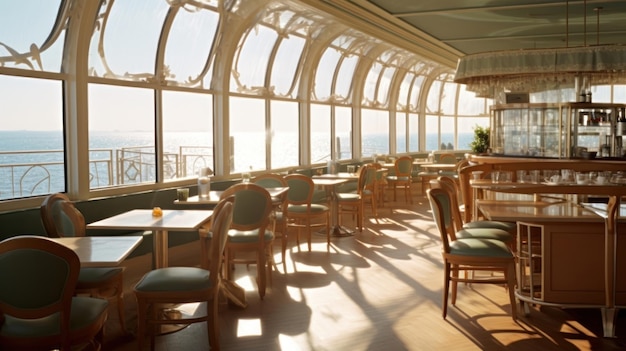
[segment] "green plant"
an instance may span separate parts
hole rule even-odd
[[[474,129],[474,138],[470,145],[473,152],[478,154],[487,152],[487,150],[490,146],[490,127],[482,127],[477,125]]]

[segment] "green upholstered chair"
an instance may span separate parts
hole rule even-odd
[[[517,224],[514,222],[483,220],[478,220],[470,222],[463,222],[463,217],[460,209],[461,207],[458,200],[460,192],[458,183],[453,179],[447,176],[439,176],[437,180],[441,188],[448,191],[450,195],[451,203],[452,219],[454,220],[455,230],[458,231],[463,229],[482,228],[489,229],[487,228],[504,230],[511,236],[505,240],[514,243],[515,236],[517,232]]]
[[[90,296],[99,298],[116,299],[116,302],[120,326],[123,333],[127,332],[125,324],[123,278],[124,267],[81,267],[76,289],[76,294],[81,295],[85,294]],[[74,205],[65,194],[59,193],[48,195],[40,207],[41,219],[44,227],[48,236],[53,238],[66,237],[80,237],[85,236],[86,232],[85,220],[82,214]]]
[[[273,245],[274,235],[270,227],[270,217],[273,207],[271,196],[265,188],[253,183],[239,183],[231,186],[222,193],[222,198],[231,196],[235,198],[232,223],[229,231],[225,252],[225,266],[227,279],[233,280],[234,265],[255,263],[257,267],[257,275],[258,293],[262,300],[265,296],[267,277],[271,279],[272,269],[274,265],[273,258]],[[237,255],[241,252],[254,252],[254,259]]]
[[[315,187],[313,181],[310,177],[300,174],[293,173],[285,176],[289,189],[287,197],[287,216],[288,220],[287,225],[298,230],[296,240],[298,248],[300,244],[300,235],[301,229],[305,229],[307,234],[308,246],[308,250],[311,251],[311,231],[312,227],[325,226],[327,237],[327,247],[330,248],[330,211],[328,206],[316,203],[312,203],[312,198]]]
[[[368,201],[371,205],[373,213],[376,217],[376,168],[372,165],[364,165],[359,170],[359,175],[357,183],[357,188],[351,192],[340,192],[336,193],[339,218],[339,225],[342,225],[343,217],[344,214],[350,214],[356,217],[356,224],[360,231],[363,231],[364,213],[364,207],[365,201]]]
[[[137,301],[137,311],[138,327],[137,331],[138,349],[142,351],[145,335],[148,331],[150,338],[150,346],[154,348],[155,329],[147,326],[170,324],[184,324],[206,322],[209,344],[212,350],[219,350],[219,334],[218,311],[219,294],[222,288],[222,275],[221,270],[227,238],[227,233],[231,225],[234,197],[226,197],[217,204],[214,210],[210,231],[212,235],[200,236],[201,256],[201,262],[200,267],[166,267],[153,270],[145,274],[135,286],[134,291]],[[195,315],[181,319],[162,318],[159,312],[164,304],[181,304],[203,302],[206,306],[206,313],[199,316]]]
[[[74,290],[79,274],[80,264],[78,256],[70,249],[47,238],[26,235],[13,237],[0,242],[0,319],[0,350],[42,350],[59,349],[63,351],[69,351],[75,346],[89,344],[96,350],[102,345],[104,325],[106,321],[108,301],[101,299],[74,295]]]
[[[287,191],[279,197],[272,197],[272,202],[274,206],[271,214],[272,224],[272,231],[275,237],[281,239],[281,254],[284,272],[286,272],[286,262],[285,258],[286,254],[286,249],[288,241],[287,218],[286,214],[287,202]],[[272,173],[268,173],[257,176],[253,180],[254,183],[265,188],[288,187],[288,185],[283,175]]]
[[[452,290],[451,303],[455,306],[458,282],[506,284],[511,306],[513,319],[516,320],[516,304],[514,294],[516,282],[514,257],[508,246],[501,240],[482,238],[455,238],[449,234],[452,230],[448,227],[453,226],[448,218],[449,210],[445,209],[451,205],[447,190],[434,188],[427,191],[427,196],[430,203],[434,221],[440,234],[444,264],[443,314],[444,319],[447,315],[448,297],[451,285]],[[503,277],[491,275],[464,275],[463,279],[459,275],[459,271],[497,271],[503,273]]]
[[[394,167],[394,174],[386,177],[387,182],[392,189],[394,194],[394,202],[397,198],[397,193],[396,195],[397,188],[403,188],[405,195],[405,201],[409,203],[413,203],[411,187],[412,183],[412,175],[413,161],[410,156],[404,156],[395,160]]]

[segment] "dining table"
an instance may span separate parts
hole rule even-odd
[[[186,205],[204,205],[202,204],[214,205],[218,203],[224,191],[222,190],[213,190],[209,192],[208,197],[201,197],[197,195],[192,196],[188,197],[186,201],[175,199],[174,204],[183,206]],[[281,196],[289,190],[289,187],[269,187],[265,188],[273,199]]]
[[[143,236],[85,236],[81,237],[72,237],[48,238],[73,250],[79,258],[82,267],[112,267],[119,266],[135,248],[137,248],[143,239]]]
[[[162,216],[153,216],[153,209],[135,209],[123,213],[88,224],[87,228],[91,229],[124,230],[143,231],[148,230],[153,232],[153,264],[154,268],[168,267],[168,233],[171,231],[197,231],[204,225],[210,221],[213,211],[209,210],[183,209],[185,210],[162,210]]]
[[[443,171],[447,172],[454,171],[456,170],[457,166],[456,164],[450,163],[425,163],[420,165],[420,167],[426,170],[434,172]]]
[[[339,218],[336,191],[336,187],[337,185],[346,183],[350,181],[358,180],[358,173],[341,173],[317,175],[312,177],[314,185],[323,187],[326,191],[328,196],[331,200],[330,202],[331,208],[331,236],[340,237],[350,236],[354,234],[354,230],[344,227],[339,225]]]

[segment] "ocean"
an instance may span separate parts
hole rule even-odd
[[[0,131],[0,192],[0,200],[46,194],[65,191],[65,178],[63,146],[63,134],[59,131]],[[147,181],[154,181],[154,156],[148,152],[154,144],[154,135],[150,132],[91,132],[90,137],[90,167],[92,188],[114,185],[122,183],[126,184]],[[233,142],[235,150],[234,167],[233,174],[251,168],[255,170],[265,169],[265,133],[234,135]],[[288,150],[297,150],[297,136],[284,133],[274,135],[273,144],[281,146],[272,151],[272,168],[280,168],[298,165],[298,154]],[[205,134],[192,132],[165,133],[164,143],[165,153],[179,155],[179,146],[192,147],[200,147],[206,152],[211,149]],[[117,162],[108,162],[111,158],[115,159],[120,157],[122,148],[145,147],[141,162],[146,167],[136,170],[144,175],[140,178],[131,172],[117,172]],[[363,135],[362,157],[368,158],[375,154],[389,154],[388,135]],[[312,163],[324,163],[331,157],[327,134],[313,134],[311,140]],[[338,137],[341,148],[341,159],[350,159],[350,137]],[[473,133],[459,134],[459,149],[469,149],[469,144],[473,138]],[[440,149],[435,135],[427,135],[426,152]],[[442,134],[441,139],[446,144],[453,141],[453,134]],[[417,136],[408,141],[413,149],[417,144]],[[172,168],[172,177],[176,177],[175,164]],[[193,170],[189,169],[182,173],[193,174]],[[211,165],[213,154],[207,162]],[[402,143],[397,148],[405,148]]]

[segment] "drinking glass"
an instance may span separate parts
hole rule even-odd
[[[351,174],[354,174],[355,172],[355,166],[353,165],[348,165],[347,168],[347,172]]]
[[[187,201],[188,199],[189,192],[189,188],[181,188],[177,189],[177,197],[178,201]]]

